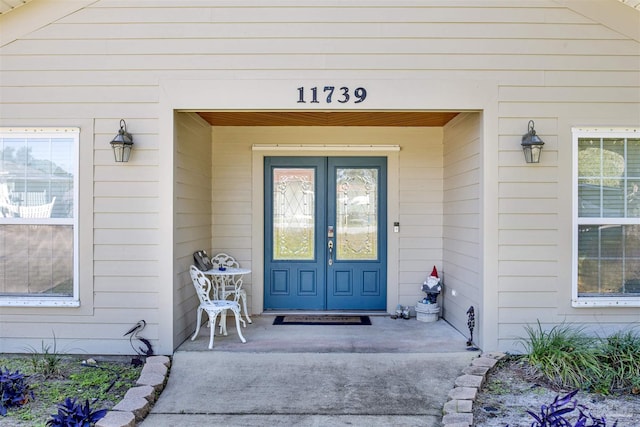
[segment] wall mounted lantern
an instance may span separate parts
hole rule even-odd
[[[522,136],[522,141],[521,143],[525,158],[527,163],[539,163],[541,151],[544,144],[540,137],[537,136],[534,127],[534,121],[530,120],[528,124],[528,132]]]
[[[124,119],[120,119],[120,128],[117,135],[113,139],[110,143],[113,149],[116,162],[128,162],[129,160],[133,144],[132,135],[126,131],[126,123]]]

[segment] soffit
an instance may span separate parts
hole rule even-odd
[[[640,10],[640,0],[619,0],[619,1],[628,6],[632,7],[632,8]]]
[[[375,126],[398,127],[441,127],[445,125],[459,113],[456,112],[197,112],[200,116],[212,126]]]
[[[9,12],[15,9],[16,8],[21,6],[32,1],[33,0],[0,0],[0,14],[4,14]]]

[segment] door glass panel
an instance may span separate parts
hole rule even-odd
[[[315,188],[315,174],[313,168],[274,168],[273,173],[273,256],[274,260],[314,260]]]
[[[377,233],[378,227],[378,170],[374,168],[336,168],[336,175],[336,260],[377,260],[378,237]]]

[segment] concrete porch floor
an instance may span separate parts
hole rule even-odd
[[[254,322],[241,330],[247,340],[244,344],[240,342],[235,329],[235,324],[232,316],[227,319],[228,336],[223,336],[216,333],[213,350],[208,350],[209,330],[206,326],[201,327],[198,337],[193,341],[189,338],[180,345],[177,351],[221,351],[244,352],[277,352],[296,353],[317,352],[326,353],[339,352],[362,353],[435,353],[465,351],[467,338],[442,319],[435,322],[420,322],[415,319],[393,319],[386,315],[370,315],[372,325],[273,325],[275,315],[271,314],[251,317]],[[287,313],[291,314],[306,314],[304,313]],[[341,315],[346,313],[335,313]]]
[[[442,320],[426,323],[415,320],[392,319],[388,316],[371,316],[372,325],[329,326],[325,325],[272,325],[275,315],[252,316],[254,323],[242,329],[248,343],[242,344],[238,338],[232,318],[228,319],[228,336],[216,336],[213,350],[208,349],[209,330],[204,326],[196,340],[187,339],[175,352],[167,385],[149,414],[140,425],[149,427],[182,426],[403,426],[442,427],[442,410],[456,379],[480,352],[466,350],[466,337]]]

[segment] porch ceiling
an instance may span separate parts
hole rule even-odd
[[[456,116],[459,112],[197,112],[200,116],[212,126],[375,126],[398,127],[439,127],[443,126]]]

